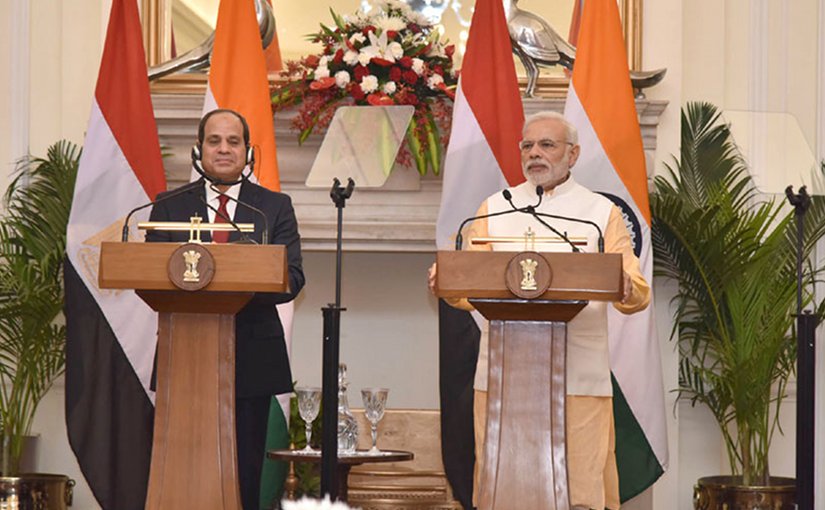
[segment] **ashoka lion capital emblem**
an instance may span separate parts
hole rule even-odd
[[[200,276],[197,267],[202,254],[197,251],[193,250],[189,250],[182,253],[186,268],[183,274],[183,282],[200,282]]]
[[[522,272],[522,278],[520,286],[521,290],[532,291],[537,289],[537,283],[535,279],[535,274],[538,263],[535,259],[524,259],[519,262]]]

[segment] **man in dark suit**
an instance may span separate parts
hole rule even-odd
[[[291,200],[287,195],[270,191],[241,177],[243,171],[253,158],[248,125],[241,115],[231,110],[214,110],[204,116],[199,126],[197,144],[193,152],[193,163],[201,162],[206,178],[189,185],[190,191],[163,200],[164,194],[159,194],[150,216],[150,221],[187,221],[195,215],[213,222],[255,223],[255,231],[248,239],[260,243],[265,226],[263,218],[255,209],[262,211],[268,222],[268,243],[285,245],[287,251],[289,286],[288,293],[257,293],[236,316],[236,431],[240,490],[244,510],[258,510],[261,472],[264,455],[268,413],[271,395],[292,392],[292,379],[282,325],[275,305],[293,300],[304,286],[299,232]],[[149,242],[186,242],[189,232],[150,231],[145,238]],[[234,242],[246,239],[237,231],[216,233],[202,232],[204,242]],[[224,194],[236,200],[227,199]]]

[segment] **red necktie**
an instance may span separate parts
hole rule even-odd
[[[227,203],[230,197],[222,194],[218,196],[219,203],[218,212],[215,216],[214,223],[229,223],[226,218],[229,218],[229,214],[227,210]],[[229,231],[212,231],[212,240],[216,243],[227,243],[229,236]]]

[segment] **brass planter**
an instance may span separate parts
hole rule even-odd
[[[0,510],[65,510],[72,504],[73,488],[76,482],[66,476],[51,474],[32,473],[11,477],[0,477]]]
[[[700,478],[694,489],[694,509],[699,510],[794,510],[796,499],[796,484],[795,479],[782,477],[771,477],[768,486],[745,486],[741,484],[742,476],[713,476]]]

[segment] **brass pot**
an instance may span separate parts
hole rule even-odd
[[[768,486],[746,486],[741,484],[742,476],[710,476],[699,479],[694,489],[694,509],[699,510],[794,510],[796,501],[796,484],[795,479],[782,477],[770,477]]]
[[[64,475],[32,473],[11,477],[0,477],[0,510],[65,510],[72,504],[73,488],[76,482]]]

